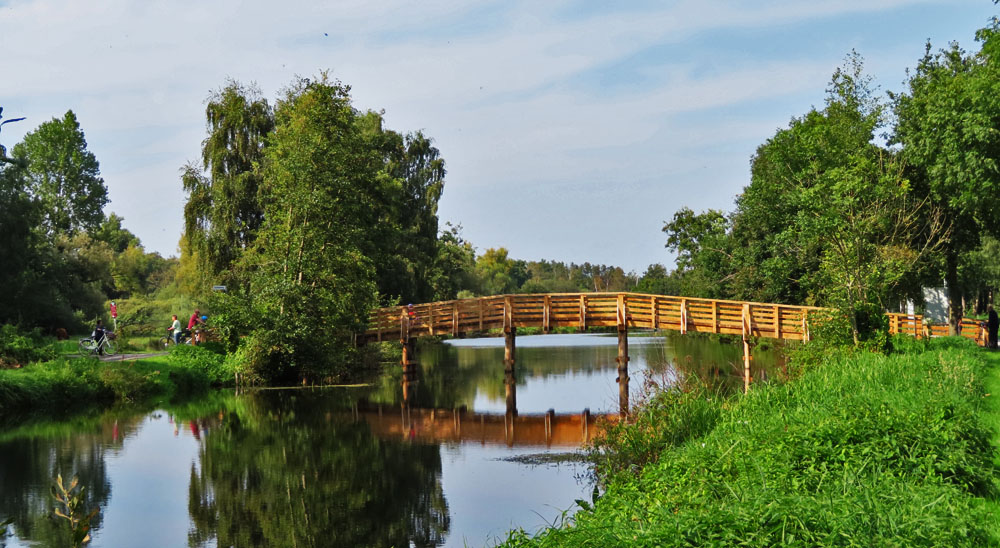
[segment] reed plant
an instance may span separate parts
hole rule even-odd
[[[543,546],[784,546],[982,546],[996,543],[997,520],[993,512],[997,478],[990,430],[982,418],[987,364],[982,350],[960,339],[934,340],[888,355],[860,352],[834,355],[825,363],[804,367],[800,377],[787,383],[758,385],[749,393],[716,401],[713,395],[696,392],[666,393],[646,406],[644,416],[605,439],[606,464],[600,471],[605,493],[592,509],[578,511],[570,524],[531,535],[514,531],[505,544]],[[681,426],[685,416],[694,417],[695,427]]]

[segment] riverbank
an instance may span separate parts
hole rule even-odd
[[[169,354],[118,361],[100,361],[94,357],[82,358],[60,357],[47,361],[32,363],[21,368],[0,370],[0,418],[6,421],[13,416],[38,413],[61,414],[90,407],[108,407],[120,403],[141,403],[151,401],[169,401],[205,392],[214,386],[232,385],[232,376],[226,372],[223,355],[201,347],[177,346]]]
[[[522,531],[512,533],[505,546],[672,546],[717,545],[766,546],[782,544],[824,545],[979,546],[997,543],[996,484],[997,427],[1000,423],[1000,358],[961,339],[903,343],[908,349],[892,355],[858,354],[832,358],[821,364],[806,366],[800,378],[787,383],[757,386],[749,395],[725,398],[697,391],[661,394],[647,405],[635,424],[614,432],[598,467],[605,493],[591,508],[589,502],[564,526],[543,531],[534,538]]]

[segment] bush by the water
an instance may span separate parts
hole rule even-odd
[[[15,413],[40,410],[58,412],[86,406],[139,401],[153,397],[169,399],[177,395],[197,394],[211,387],[232,382],[232,377],[223,367],[224,357],[213,349],[181,345],[174,348],[169,356],[131,361],[100,362],[96,359],[74,359],[62,358],[46,362],[37,362],[19,369],[0,370],[0,418]]]
[[[206,383],[216,385],[232,384],[234,378],[233,373],[227,364],[224,348],[218,343],[207,342],[198,346],[184,345],[178,345],[171,347],[169,354],[169,363],[178,369],[197,373],[196,377]]]
[[[32,362],[51,359],[55,357],[56,351],[42,335],[39,329],[27,330],[22,330],[13,325],[3,323],[0,327],[0,368],[14,366],[22,366]]]
[[[994,497],[995,472],[988,432],[976,414],[983,404],[983,358],[969,341],[948,339],[922,343],[924,350],[886,356],[867,353],[838,357],[821,365],[807,368],[799,379],[783,385],[758,385],[748,394],[718,402],[701,393],[665,393],[655,399],[636,424],[616,431],[605,443],[604,451],[618,454],[605,460],[605,493],[592,510],[580,510],[566,526],[549,530],[532,539],[523,530],[512,534],[507,545],[568,546],[836,545],[843,546],[983,546],[995,541],[996,519],[986,508],[986,500]],[[683,418],[694,419],[694,429],[681,424]]]

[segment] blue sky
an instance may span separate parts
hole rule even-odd
[[[731,210],[734,198],[749,181],[749,161],[756,147],[813,105],[821,105],[830,76],[851,49],[857,50],[884,90],[902,90],[906,67],[914,67],[928,39],[938,48],[953,40],[975,50],[974,33],[1000,10],[989,0],[828,0],[628,2],[624,8],[611,2],[425,1],[258,2],[17,0],[0,3],[0,103],[8,117],[27,116],[28,121],[5,125],[0,141],[9,148],[36,125],[74,109],[99,161],[112,201],[107,210],[120,214],[149,250],[175,255],[182,226],[181,165],[198,159],[204,128],[204,99],[228,78],[257,83],[271,100],[297,75],[312,76],[324,69],[351,86],[356,108],[385,110],[388,126],[399,131],[422,130],[436,142],[449,167],[440,208],[440,220],[458,224],[478,250],[503,246],[516,258],[616,264],[640,273],[651,263],[673,264],[660,228],[679,208]]]

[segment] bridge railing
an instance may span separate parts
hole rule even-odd
[[[414,305],[411,317],[407,307],[388,307],[372,311],[368,330],[360,337],[365,341],[395,340],[428,335],[458,335],[466,333],[481,332],[508,327],[533,327],[548,331],[555,328],[621,327],[731,334],[747,333],[752,336],[796,340],[809,340],[809,314],[815,315],[825,309],[813,307],[629,293],[561,293],[504,295],[436,302]]]
[[[546,332],[555,328],[622,327],[742,335],[745,329],[750,336],[795,340],[809,340],[811,322],[828,309],[815,307],[617,292],[599,293],[514,294],[434,302],[415,305],[409,321],[407,307],[400,306],[376,309],[371,312],[369,327],[360,337],[362,342],[390,340],[431,335],[459,335],[506,328],[508,319],[511,327],[535,327]],[[919,338],[947,336],[948,325],[925,325],[921,315],[888,313],[890,334],[905,333]],[[964,318],[960,335],[984,345],[985,334],[977,321]]]
[[[930,337],[940,337],[949,335],[949,326],[945,324],[925,324],[923,315],[896,313],[888,313],[890,334],[908,334],[920,339]],[[981,346],[986,344],[986,334],[979,321],[965,318],[961,322],[960,336],[974,340]]]

